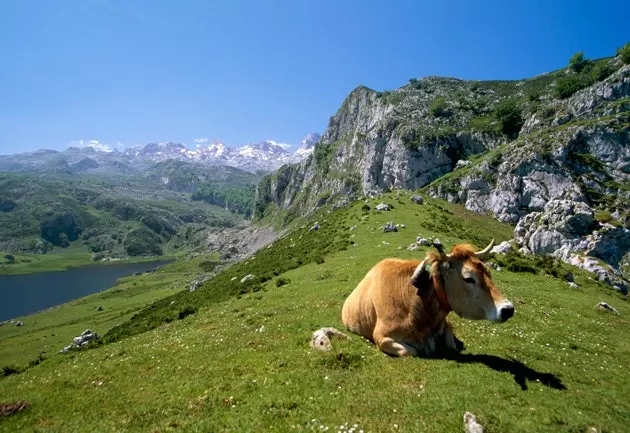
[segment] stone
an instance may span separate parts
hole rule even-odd
[[[14,324],[18,327],[20,327],[24,326],[24,322],[20,321],[18,321]]]
[[[456,170],[471,166],[472,165],[472,161],[466,160],[458,160],[456,164],[454,169]]]
[[[383,231],[384,233],[393,232],[397,232],[398,230],[398,229],[394,224],[392,221],[388,221],[383,227]]]
[[[332,350],[331,338],[346,339],[350,339],[350,337],[342,332],[334,328],[329,327],[325,327],[318,330],[313,333],[310,343],[310,347],[313,349],[326,352]]]
[[[607,303],[602,301],[597,304],[596,307],[602,310],[608,311],[618,315],[620,314],[618,310]]]
[[[511,242],[509,241],[504,241],[499,244],[494,246],[491,250],[492,253],[499,254],[506,254],[513,251],[513,246]]]
[[[463,417],[465,429],[466,433],[484,433],[484,428],[477,421],[475,415],[469,412],[465,412]]]
[[[352,231],[356,230],[357,226],[355,225],[356,226],[352,226],[348,229],[351,231]]]
[[[247,274],[247,275],[243,277],[240,281],[242,283],[243,283],[253,278],[255,276],[252,274]]]
[[[568,286],[572,288],[577,288],[579,287],[576,283],[571,281],[572,282],[568,282]]]
[[[376,206],[376,210],[383,211],[388,211],[390,210],[390,206],[384,203],[381,203]]]
[[[194,280],[190,282],[189,287],[189,291],[192,292],[196,291],[196,290],[202,286],[203,282],[199,280]]]
[[[564,279],[569,282],[574,282],[574,276],[572,272],[568,272],[563,275],[563,277]]]
[[[431,244],[431,242],[427,239],[423,237],[419,236],[416,239],[416,243],[420,246],[427,246]]]
[[[100,342],[100,336],[96,333],[92,332],[89,328],[81,333],[79,337],[74,337],[72,342],[70,345],[66,346],[57,353],[64,353],[68,352],[72,350],[76,350],[88,346],[92,342]]]
[[[415,243],[410,244],[407,248],[407,250],[411,251],[415,251],[418,247],[419,246]]]
[[[414,195],[410,197],[410,199],[411,201],[417,204],[423,204],[424,202],[424,200],[422,196],[418,195]]]
[[[316,222],[309,230],[309,232],[316,231],[318,231],[319,230],[321,226]]]

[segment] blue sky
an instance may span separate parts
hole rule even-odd
[[[583,50],[589,59],[614,55],[615,49],[630,40],[630,1],[492,1],[276,0],[243,1],[237,0],[0,0],[0,150],[2,154],[46,148],[63,149],[75,140],[97,140],[102,143],[131,145],[170,140],[192,145],[195,138],[219,139],[231,147],[268,138],[296,145],[309,131],[324,132],[328,121],[352,89],[361,84],[381,91],[404,85],[410,77],[441,75],[470,79],[519,79],[563,67],[574,52]]]

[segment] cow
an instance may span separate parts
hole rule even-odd
[[[514,305],[505,298],[492,282],[490,269],[480,261],[494,246],[493,239],[486,248],[477,252],[470,244],[460,244],[453,247],[451,252],[447,254],[440,248],[439,252],[429,251],[423,261],[386,258],[371,269],[345,301],[342,312],[343,325],[350,331],[358,334],[375,343],[381,351],[394,356],[433,356],[442,349],[461,351],[463,344],[454,335],[451,327],[446,318],[451,310],[461,317],[474,320],[486,319],[495,322],[504,322],[514,315]]]

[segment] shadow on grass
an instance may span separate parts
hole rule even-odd
[[[509,372],[514,376],[514,380],[519,384],[522,390],[528,390],[527,381],[538,381],[544,385],[559,390],[566,390],[567,388],[558,377],[550,373],[542,373],[535,370],[514,359],[507,359],[492,355],[480,354],[472,354],[450,353],[442,356],[442,359],[449,360],[464,364],[470,364],[477,363],[482,364],[496,371],[503,372]]]

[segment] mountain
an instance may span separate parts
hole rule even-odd
[[[237,148],[231,148],[217,141],[191,149],[180,143],[162,142],[136,146],[119,151],[95,141],[80,142],[65,151],[39,150],[35,152],[9,155],[0,155],[0,171],[47,173],[67,173],[90,172],[115,175],[139,173],[155,163],[170,160],[184,161],[216,166],[223,165],[237,168],[254,173],[274,171],[284,164],[298,162],[312,152],[313,143],[318,140],[319,134],[311,133],[304,139],[296,152],[291,152],[288,145],[269,140],[253,143]]]
[[[627,291],[628,284],[619,278],[630,277],[630,158],[630,65],[624,65],[620,57],[588,61],[580,68],[571,67],[519,81],[474,81],[437,77],[410,80],[409,84],[393,91],[380,92],[361,86],[350,93],[328,125],[312,154],[299,163],[285,166],[262,179],[257,190],[255,216],[282,215],[286,218],[308,215],[322,205],[342,206],[357,198],[376,196],[390,189],[423,189],[430,195],[465,205],[468,209],[492,214],[501,221],[518,224],[514,244],[525,253],[550,254],[591,270],[621,291]],[[582,259],[583,255],[593,257],[592,261]]]

